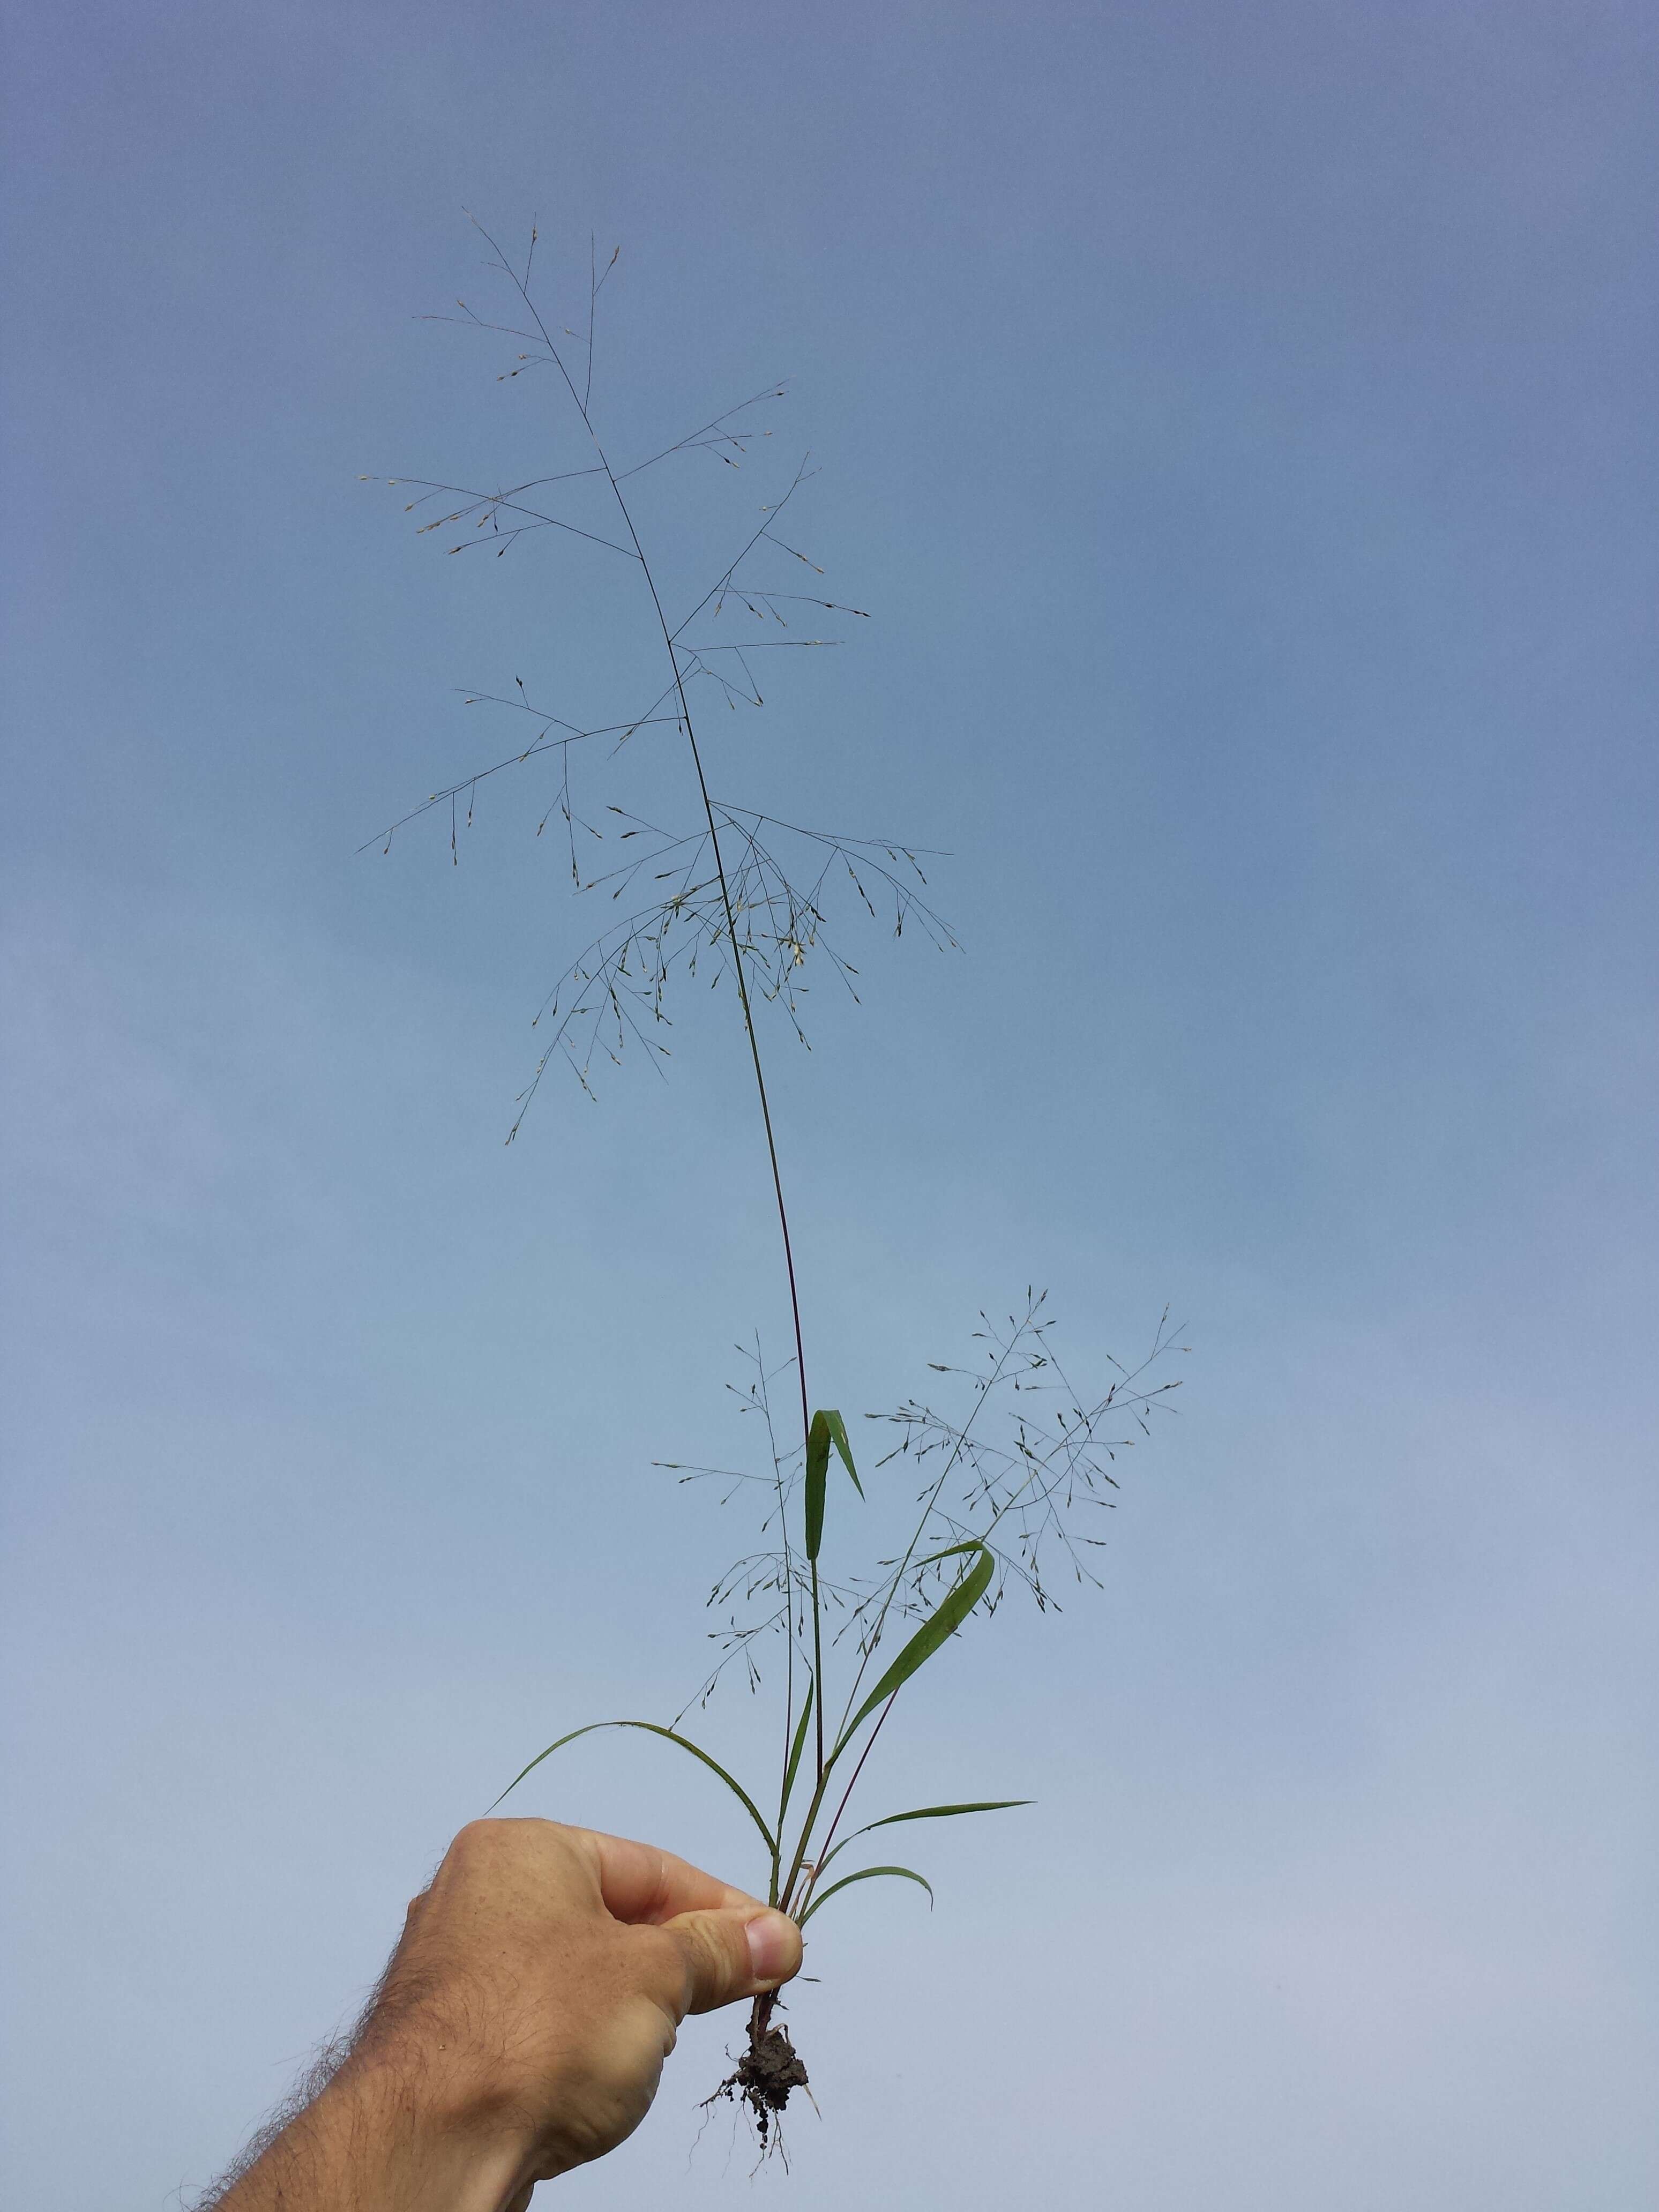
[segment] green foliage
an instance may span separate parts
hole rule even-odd
[[[819,1879],[829,1864],[844,1850],[860,1837],[881,1827],[912,1820],[937,1819],[1015,1808],[1030,1804],[1035,1801],[1018,1800],[1015,1801],[982,1801],[945,1806],[926,1808],[886,1816],[865,1825],[831,1847],[817,1863],[817,1872]]]
[[[833,1894],[876,1877],[929,1883],[903,1866],[865,1867],[819,1887],[824,1869],[857,1839],[889,1825],[1008,1810],[1029,1800],[967,1801],[892,1814],[840,1835],[872,1748],[902,1693],[968,1624],[1023,1588],[1042,1609],[1055,1602],[1043,1564],[1054,1552],[1085,1583],[1095,1512],[1113,1506],[1116,1462],[1175,1384],[1144,1379],[1171,1347],[1164,1315],[1146,1358],[1115,1370],[1103,1396],[1078,1392],[1054,1356],[1042,1295],[994,1325],[982,1315],[972,1365],[929,1364],[966,1402],[955,1409],[914,1400],[880,1417],[897,1433],[867,1498],[841,1412],[811,1406],[795,1249],[767,1084],[769,1006],[801,1037],[802,969],[824,961],[852,989],[857,972],[828,938],[830,893],[951,950],[955,937],[922,898],[921,848],[794,824],[712,795],[702,708],[761,708],[750,655],[842,643],[839,638],[778,636],[805,607],[864,620],[864,611],[789,587],[819,567],[777,527],[808,475],[804,463],[734,530],[735,556],[672,617],[634,506],[641,472],[714,459],[733,470],[760,437],[754,410],[785,396],[775,384],[645,455],[612,459],[596,420],[593,387],[598,299],[617,262],[589,261],[586,333],[537,304],[533,230],[522,271],[484,234],[511,296],[504,314],[434,317],[510,341],[514,391],[550,390],[564,410],[574,447],[510,489],[416,480],[408,511],[439,502],[421,531],[466,529],[450,553],[489,545],[499,556],[539,531],[586,542],[651,629],[650,664],[618,672],[625,693],[598,722],[535,696],[521,678],[467,695],[466,706],[514,717],[513,750],[438,790],[372,841],[389,853],[395,833],[434,808],[448,808],[450,854],[459,865],[459,802],[470,830],[480,783],[553,769],[557,787],[535,835],[557,817],[574,894],[604,891],[619,916],[568,963],[536,1018],[545,1040],[507,1140],[559,1055],[589,1095],[597,1064],[641,1047],[659,1062],[668,1004],[703,968],[711,988],[726,980],[756,1101],[757,1161],[776,1214],[793,1370],[788,1416],[773,1407],[759,1348],[745,1409],[763,1416],[769,1471],[681,1469],[682,1480],[720,1473],[766,1495],[765,1550],[745,1555],[715,1587],[714,1601],[732,1607],[720,1663],[691,1703],[704,1703],[727,1663],[738,1656],[757,1686],[757,1650],[782,1643],[784,1666],[776,1826],[722,1763],[676,1727],[637,1719],[590,1723],[558,1736],[514,1778],[509,1792],[557,1750],[602,1729],[638,1729],[673,1744],[713,1771],[755,1823],[770,1861],[769,1898],[805,1923]],[[864,1573],[832,1582],[823,1569],[832,1457],[869,1509],[860,1528],[903,1512],[908,1540]],[[577,790],[625,747],[660,768],[660,820]],[[853,1753],[850,1777],[832,1799],[830,1774]]]
[[[808,1724],[811,1716],[815,1701],[814,1685],[809,1680],[799,1717],[784,1771],[781,1796],[779,1822],[780,1832],[786,1817],[805,1743]]]
[[[805,1460],[805,1551],[809,1562],[817,1560],[821,1547],[826,1499],[829,1462],[832,1445],[841,1458],[860,1498],[865,1494],[854,1462],[842,1417],[838,1412],[820,1410],[813,1414],[807,1435]]]
[[[845,1876],[818,1893],[798,1916],[803,1927],[831,1896],[857,1882],[880,1877],[896,1877],[906,1879],[921,1887],[927,1893],[931,1908],[933,1899],[933,1888],[924,1877],[909,1869],[893,1865],[866,1868]]]
[[[672,1742],[713,1771],[750,1814],[771,1853],[777,1850],[774,1834],[752,1799],[726,1768],[702,1747],[671,1728],[643,1720],[623,1719],[586,1724],[570,1731],[554,1741],[526,1765],[501,1794],[489,1809],[493,1812],[511,1791],[548,1758],[578,1738],[603,1730],[625,1728],[643,1730]]]
[[[974,1539],[931,1555],[920,1565],[964,1553],[975,1555],[975,1563],[951,1588],[921,1627],[913,1634],[871,1691],[836,1742],[836,1757],[847,1747],[862,1723],[900,1690],[960,1627],[988,1589],[995,1571],[995,1560],[985,1545]]]

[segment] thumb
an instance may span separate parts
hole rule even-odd
[[[674,1938],[685,1969],[686,2012],[702,2013],[734,2001],[766,1993],[799,1972],[803,1955],[799,1927],[782,1912],[750,1906],[690,1911],[662,1923],[663,1932]]]

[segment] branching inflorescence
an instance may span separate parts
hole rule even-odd
[[[595,424],[592,394],[599,301],[618,256],[600,270],[591,254],[584,331],[550,328],[533,291],[535,230],[521,271],[477,225],[512,303],[505,318],[484,318],[463,301],[446,320],[522,346],[498,380],[548,373],[586,453],[578,465],[495,489],[402,477],[420,533],[443,532],[447,552],[508,551],[533,533],[568,535],[633,570],[658,635],[659,665],[623,715],[586,725],[538,703],[525,684],[465,694],[466,704],[519,716],[526,743],[434,792],[369,842],[388,853],[399,830],[447,810],[452,857],[483,783],[538,762],[559,778],[535,835],[556,823],[572,890],[617,910],[555,980],[536,1018],[539,1051],[507,1138],[514,1138],[549,1067],[562,1060],[589,1097],[599,1063],[620,1064],[631,1044],[661,1070],[671,999],[698,975],[731,985],[751,1070],[787,1280],[791,1355],[769,1367],[757,1340],[740,1405],[764,1431],[759,1471],[662,1465],[759,1501],[760,1543],[718,1579],[708,1602],[724,1615],[716,1662],[672,1723],[606,1720],[568,1731],[527,1764],[509,1790],[562,1746],[603,1728],[642,1729],[697,1759],[733,1793],[764,1842],[769,1901],[805,1924],[834,1894],[869,1878],[926,1879],[904,1865],[844,1863],[848,1848],[889,1826],[1009,1808],[1023,1801],[981,1801],[909,1808],[848,1826],[866,1761],[905,1686],[969,1620],[1020,1589],[1048,1608],[1056,1559],[1073,1582],[1093,1582],[1094,1516],[1113,1505],[1114,1466],[1177,1387],[1155,1372],[1174,1346],[1165,1313],[1146,1352],[1096,1395],[1075,1389],[1054,1352],[1042,1295],[997,1324],[981,1316],[973,1364],[933,1366],[949,1403],[913,1400],[874,1419],[894,1433],[869,1472],[909,1479],[908,1539],[868,1571],[833,1580],[820,1561],[834,1469],[863,1498],[851,1437],[839,1412],[811,1408],[794,1248],[761,1044],[760,1009],[772,1005],[802,1042],[803,970],[816,961],[857,997],[858,972],[836,934],[835,904],[951,950],[957,940],[930,902],[921,846],[804,826],[713,794],[696,720],[705,707],[762,708],[761,654],[839,645],[841,638],[788,635],[803,611],[866,620],[863,611],[779,582],[823,571],[778,526],[807,477],[803,463],[702,594],[672,619],[636,520],[632,487],[645,472],[690,455],[737,468],[758,435],[755,410],[784,396],[775,383],[636,461],[613,462]],[[735,1663],[755,1687],[767,1649],[781,1649],[783,1684],[776,1781],[757,1798],[680,1728]],[[747,2105],[765,2148],[781,2147],[777,2118],[806,2072],[766,1996],[754,2002],[747,2048],[720,2091]],[[691,811],[664,821],[591,797],[588,767],[641,740],[678,746],[686,777],[662,761],[664,807],[680,780]],[[791,1412],[782,1414],[773,1389],[787,1377]]]

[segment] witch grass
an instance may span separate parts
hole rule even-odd
[[[931,903],[920,844],[802,825],[717,796],[710,787],[704,708],[762,708],[761,653],[827,648],[842,637],[794,635],[799,619],[867,620],[865,611],[797,586],[823,573],[796,543],[791,508],[807,477],[804,462],[785,478],[701,595],[671,617],[637,517],[635,485],[648,471],[711,461],[736,471],[760,435],[759,411],[785,397],[776,382],[640,458],[614,456],[595,419],[593,385],[600,297],[619,258],[590,261],[579,329],[562,325],[538,302],[533,228],[521,270],[476,222],[506,309],[434,316],[514,348],[497,380],[548,379],[574,443],[569,465],[495,489],[428,479],[387,478],[414,494],[404,508],[453,555],[508,552],[543,532],[574,538],[629,576],[648,609],[657,665],[602,723],[580,723],[532,696],[524,683],[465,694],[465,704],[516,717],[526,740],[428,796],[368,842],[389,854],[398,833],[427,815],[447,816],[452,859],[486,782],[539,765],[557,777],[535,836],[556,823],[573,891],[622,909],[558,975],[535,1018],[543,1042],[507,1136],[513,1141],[550,1068],[561,1062],[591,1097],[598,1069],[639,1050],[661,1069],[671,1006],[700,975],[732,984],[780,1238],[792,1354],[769,1367],[757,1340],[740,1400],[766,1439],[761,1471],[663,1465],[757,1498],[761,1543],[718,1579],[708,1601],[725,1614],[718,1661],[672,1724],[633,1718],[593,1721],[563,1733],[526,1763],[507,1791],[564,1746],[603,1729],[643,1731],[702,1764],[739,1802],[761,1841],[769,1900],[806,1927],[835,1898],[875,1878],[932,1887],[914,1867],[872,1860],[877,1834],[910,1824],[1011,1809],[1028,1800],[976,1799],[890,1811],[855,1825],[866,1763],[906,1687],[965,1625],[1022,1589],[1045,1610],[1054,1602],[1044,1571],[1057,1555],[1075,1581],[1092,1583],[1093,1514],[1114,1503],[1114,1464],[1177,1385],[1153,1372],[1174,1346],[1165,1312],[1146,1352],[1095,1394],[1076,1389],[1054,1352],[1042,1295],[995,1323],[982,1315],[969,1364],[928,1364],[949,1396],[911,1401],[881,1416],[888,1447],[866,1470],[911,1498],[907,1540],[865,1570],[830,1577],[825,1528],[858,1510],[866,1486],[846,1421],[810,1397],[797,1259],[767,1079],[761,1020],[769,1006],[801,1040],[805,970],[827,968],[856,998],[858,973],[831,930],[839,908],[955,951],[957,939]],[[776,1769],[752,1791],[682,1728],[734,1663],[760,1688],[762,1654],[781,1650]],[[754,2002],[746,2051],[719,2090],[748,2106],[765,2148],[780,2147],[778,2118],[806,2072],[768,1996]],[[649,746],[656,799],[650,817],[604,796],[607,766]]]

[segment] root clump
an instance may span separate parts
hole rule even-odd
[[[742,2102],[749,2108],[764,2153],[775,2133],[777,2120],[794,2088],[806,2090],[810,2099],[807,2071],[787,2031],[757,2018],[752,2022],[749,2043],[733,2071],[705,2102],[711,2105],[718,2097]]]

